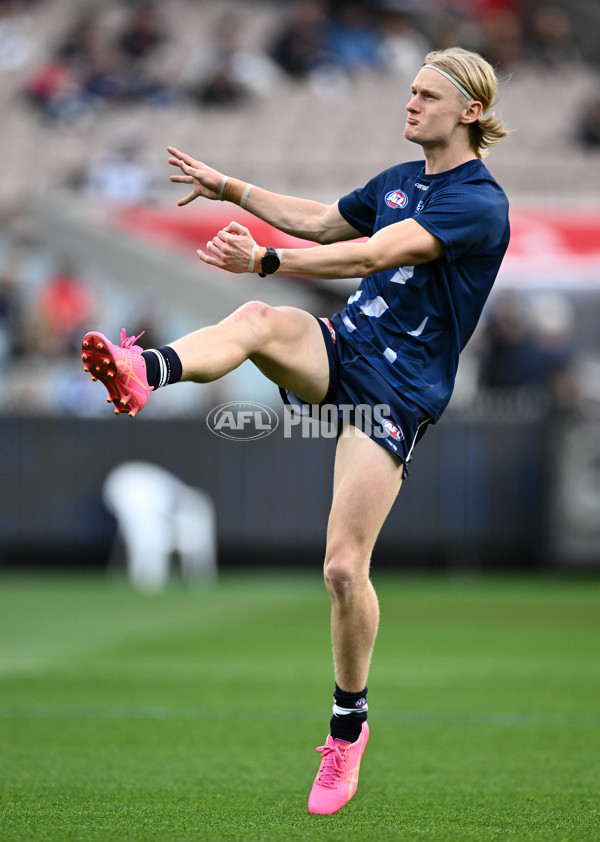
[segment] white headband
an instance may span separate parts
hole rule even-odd
[[[463,86],[454,78],[448,73],[444,70],[434,65],[430,64],[424,64],[423,67],[435,70],[441,74],[446,78],[469,100],[473,100],[473,98]]]

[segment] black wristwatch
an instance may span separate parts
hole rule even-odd
[[[274,274],[279,268],[281,262],[276,250],[271,247],[267,247],[265,254],[261,261],[261,265],[262,271],[258,273],[260,277],[265,277],[269,274]]]

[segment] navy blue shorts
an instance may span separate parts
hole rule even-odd
[[[366,358],[352,348],[336,331],[329,319],[320,318],[319,321],[328,355],[330,376],[328,393],[320,404],[306,404],[292,392],[280,389],[282,399],[291,412],[307,417],[323,425],[336,421],[337,435],[341,433],[345,424],[349,423],[363,431],[379,444],[387,449],[406,465],[410,462],[415,445],[425,432],[431,420],[423,409],[394,389]]]

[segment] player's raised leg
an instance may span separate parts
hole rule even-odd
[[[331,732],[324,745],[316,749],[321,755],[321,763],[309,797],[310,813],[329,814],[338,811],[356,792],[361,759],[369,736],[366,714],[367,678],[379,620],[378,600],[369,576],[370,560],[375,541],[401,486],[404,467],[392,454],[354,427],[345,429],[338,441],[335,466],[333,500],[328,527],[325,566],[325,579],[332,603],[331,624],[335,671],[334,713],[331,722]]]
[[[108,392],[108,401],[114,404],[116,413],[125,412],[134,415],[143,408],[152,390],[181,379],[201,383],[211,382],[225,375],[249,359],[270,379],[281,387],[292,390],[308,402],[319,402],[325,395],[329,385],[329,362],[320,327],[316,319],[302,310],[290,307],[271,307],[256,300],[244,305],[218,324],[197,330],[166,346],[145,351],[122,331],[121,346],[112,343],[101,333],[92,331],[85,335],[82,345],[82,358],[85,370],[103,383]]]
[[[249,359],[271,380],[281,387],[292,391],[307,402],[320,402],[329,388],[329,363],[321,330],[315,317],[295,307],[272,307],[257,300],[245,304],[217,325],[202,328],[170,344],[182,361],[183,370],[182,379],[198,382],[208,382],[219,378]]]

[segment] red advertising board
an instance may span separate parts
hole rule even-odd
[[[505,286],[533,287],[600,288],[600,208],[572,210],[568,207],[559,209],[536,208],[513,208],[510,213],[511,225],[511,242],[501,270],[498,283]],[[234,219],[248,227],[257,241],[277,248],[308,247],[311,243],[280,232],[241,209],[215,202],[198,209],[153,207],[120,208],[115,210],[112,221],[121,229],[188,253],[193,258],[198,247],[202,248],[215,233]]]

